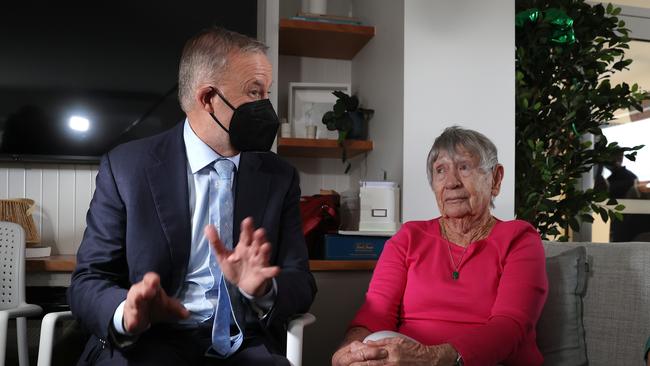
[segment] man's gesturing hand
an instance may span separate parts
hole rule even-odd
[[[226,279],[246,293],[256,297],[262,296],[269,290],[270,280],[279,274],[280,268],[276,266],[269,266],[269,260],[271,247],[265,236],[264,228],[253,230],[253,219],[249,217],[242,221],[241,226],[239,241],[233,250],[227,249],[220,240],[216,230],[213,225],[206,225],[205,234],[216,254],[221,269]]]
[[[152,324],[164,321],[170,321],[189,317],[189,312],[177,299],[169,297],[161,287],[159,275],[153,272],[147,272],[141,281],[131,286],[127,294],[123,315],[123,325],[125,330],[130,333],[135,334],[141,333],[145,330]]]

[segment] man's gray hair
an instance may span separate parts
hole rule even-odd
[[[194,92],[199,85],[205,83],[216,83],[220,81],[222,75],[226,70],[228,58],[235,52],[250,53],[266,53],[268,47],[261,42],[248,36],[219,27],[213,26],[202,31],[187,41],[184,47],[180,61],[178,83],[178,94],[181,107],[186,113],[192,108],[194,103],[193,96]]]
[[[429,152],[427,160],[427,174],[429,185],[432,186],[433,165],[442,151],[446,151],[453,156],[457,154],[459,148],[462,147],[472,154],[479,157],[479,166],[482,171],[486,173],[491,171],[498,163],[497,149],[493,142],[484,135],[476,131],[462,128],[458,126],[453,126],[445,129],[441,135],[436,138]]]

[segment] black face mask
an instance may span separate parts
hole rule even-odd
[[[229,134],[230,141],[232,146],[239,151],[269,151],[276,136],[279,125],[279,121],[276,113],[269,99],[264,99],[251,102],[245,103],[236,108],[221,94],[221,92],[215,89],[217,94],[233,111],[229,130],[225,128],[212,112],[210,115],[222,129]]]

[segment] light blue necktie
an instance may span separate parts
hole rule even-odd
[[[233,354],[240,347],[243,340],[243,333],[234,316],[230,299],[223,274],[218,265],[215,254],[211,251],[210,271],[215,279],[213,289],[208,291],[208,297],[217,297],[212,333],[212,346],[208,351],[208,355],[224,358]],[[225,159],[219,159],[214,164],[214,169],[210,169],[209,179],[210,183],[209,192],[209,220],[218,230],[220,240],[229,249],[233,249],[233,213],[234,209],[232,187],[232,178],[235,167],[232,161]],[[231,324],[237,325],[238,334],[231,336],[230,332]]]

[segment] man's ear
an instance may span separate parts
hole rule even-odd
[[[504,175],[504,168],[501,164],[497,164],[494,169],[492,175],[493,173],[493,180],[491,192],[492,196],[495,197],[499,194],[501,185]]]
[[[216,91],[214,87],[208,86],[203,86],[198,88],[195,94],[195,100],[197,104],[202,109],[209,113],[214,113],[214,109],[212,106],[212,100],[216,95]]]

